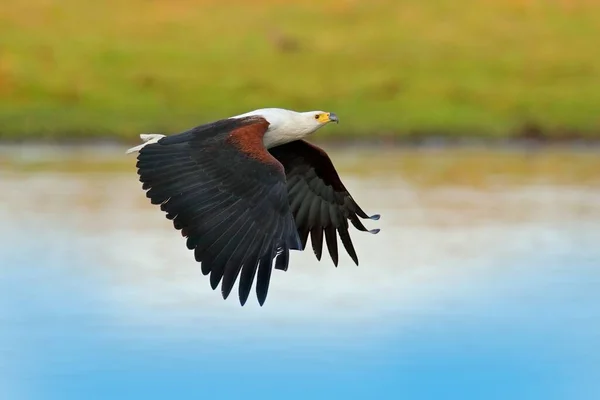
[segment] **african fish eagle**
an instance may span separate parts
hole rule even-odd
[[[210,283],[213,290],[221,283],[222,297],[227,299],[238,277],[239,300],[242,307],[246,302],[256,275],[256,296],[261,307],[266,300],[274,258],[275,269],[287,271],[290,250],[304,250],[310,233],[313,251],[320,261],[324,236],[333,265],[338,266],[338,251],[337,234],[350,257],[358,266],[358,259],[348,231],[348,220],[360,231],[378,233],[379,229],[367,230],[358,218],[377,220],[379,215],[368,216],[353,199],[340,179],[328,155],[320,148],[302,139],[329,123],[339,121],[334,113],[319,111],[299,112],[278,108],[266,108],[204,124],[174,135],[139,135],[144,143],[130,149],[126,153],[137,152],[137,173],[152,204],[159,205],[187,241],[187,248],[194,251],[195,261],[200,262],[203,275],[210,275]]]

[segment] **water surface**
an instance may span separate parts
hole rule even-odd
[[[0,149],[0,249],[0,399],[167,398],[352,398],[595,399],[600,393],[600,156],[596,151],[549,149],[544,151],[463,149],[443,150],[329,149],[347,187],[367,213],[381,213],[381,221],[366,221],[368,228],[381,227],[379,235],[350,231],[361,263],[357,268],[343,251],[336,269],[326,254],[318,263],[311,251],[293,253],[288,272],[274,271],[266,305],[260,308],[253,296],[242,309],[234,296],[225,302],[209,285],[182,239],[162,213],[146,199],[135,174],[135,158],[123,156],[121,148],[71,148],[7,147]]]

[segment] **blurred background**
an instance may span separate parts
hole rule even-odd
[[[421,399],[597,399],[600,395],[600,86],[600,3],[592,0],[484,0],[476,1],[356,0],[286,1],[140,0],[95,2],[67,0],[2,0],[0,11],[0,399],[208,398]],[[175,133],[202,123],[263,107],[335,111],[341,121],[310,138],[329,153],[347,187],[366,213],[381,213],[381,221],[369,221],[368,228],[382,228],[377,236],[350,230],[361,264],[357,268],[344,252],[336,269],[327,255],[318,263],[311,251],[293,253],[288,272],[274,272],[267,302],[261,309],[253,296],[243,309],[233,296],[226,302],[211,287],[169,220],[146,199],[136,175],[135,157],[123,154],[144,133]]]

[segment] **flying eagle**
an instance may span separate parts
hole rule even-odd
[[[214,291],[220,283],[223,298],[227,299],[238,277],[239,300],[242,307],[246,302],[256,275],[256,296],[261,307],[266,300],[274,258],[274,269],[288,271],[289,250],[304,250],[310,233],[313,250],[317,259],[321,259],[324,236],[333,265],[338,265],[338,234],[346,251],[358,266],[358,259],[348,231],[348,220],[360,231],[378,233],[379,229],[367,230],[359,218],[377,220],[379,215],[368,216],[353,199],[340,179],[328,155],[321,148],[301,140],[331,122],[339,122],[335,113],[320,111],[298,112],[277,108],[261,109],[198,126],[184,132],[168,136],[157,134],[139,135],[144,143],[130,149],[126,153],[137,152],[137,173],[152,204],[159,205],[187,241],[187,248],[193,250],[196,261],[201,263],[202,274],[210,276],[210,284]]]

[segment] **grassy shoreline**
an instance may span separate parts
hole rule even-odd
[[[174,133],[202,123],[257,108],[275,106],[304,110],[321,109],[335,111],[341,118],[340,126],[318,133],[324,139],[398,138],[409,142],[441,137],[447,140],[479,139],[488,140],[530,138],[557,141],[600,138],[600,54],[592,38],[600,36],[600,3],[564,1],[467,0],[459,8],[454,1],[380,0],[365,2],[350,0],[307,0],[302,2],[221,0],[180,0],[172,2],[139,0],[92,3],[73,0],[7,0],[0,14],[0,140],[19,141],[51,140],[70,141],[112,139],[131,142],[144,132]]]

